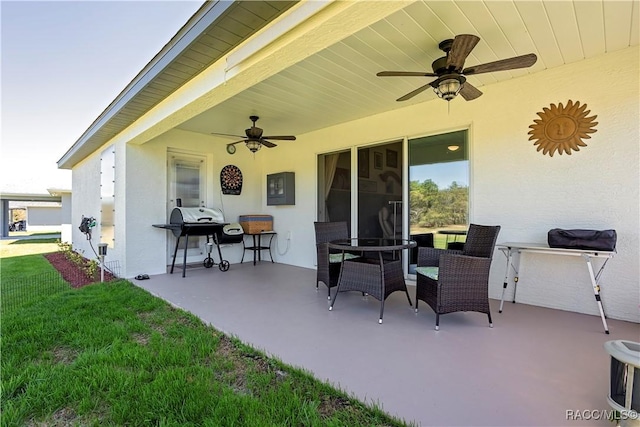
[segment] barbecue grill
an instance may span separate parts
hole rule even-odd
[[[223,259],[220,247],[220,244],[227,243],[238,243],[243,239],[242,229],[239,225],[236,227],[224,221],[224,216],[221,210],[212,208],[196,207],[176,207],[171,211],[169,224],[153,224],[154,227],[170,230],[177,239],[174,251],[170,274],[172,274],[174,269],[177,252],[181,237],[185,237],[185,248],[188,247],[189,236],[207,236],[207,249],[208,255],[202,263],[207,269],[215,265],[211,256],[212,247],[215,243],[220,260],[219,269],[226,272],[229,268],[229,262]],[[186,266],[187,250],[185,249],[184,253],[182,271],[182,277],[185,277],[186,271]]]

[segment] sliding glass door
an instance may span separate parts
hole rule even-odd
[[[378,237],[397,238],[408,237],[416,241],[419,246],[433,246],[443,248],[461,247],[465,240],[468,221],[469,187],[468,132],[464,130],[439,135],[408,139],[405,152],[403,140],[355,148],[340,152],[318,155],[318,221],[346,221],[356,237]],[[409,273],[414,272],[417,256],[417,248],[409,253]],[[403,189],[403,175],[406,171],[410,188]],[[355,229],[351,227],[355,220]]]
[[[467,130],[413,139],[408,140],[409,164],[409,226],[411,238],[417,241],[419,246],[432,246],[440,248],[461,248],[465,240],[468,221],[469,191],[469,170]],[[410,264],[415,264],[417,251],[413,252]]]
[[[318,155],[318,221],[347,221],[351,230],[354,211],[357,227],[353,237],[392,237],[401,238],[403,221],[402,214],[402,170],[403,166],[402,155],[402,140],[388,143],[354,149],[356,158],[352,160],[352,150]],[[353,190],[357,194],[353,198]]]
[[[343,151],[341,152],[331,153],[318,156],[318,221],[324,222],[335,221],[346,221],[351,226],[351,158],[351,151]]]
[[[358,237],[373,237],[402,238],[402,227],[404,223],[402,213],[402,169],[403,165],[402,156],[402,140],[379,145],[357,148],[357,170],[358,194],[357,201]]]

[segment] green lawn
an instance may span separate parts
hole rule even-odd
[[[37,239],[26,239],[22,240],[18,239],[10,239],[0,240],[0,269],[4,264],[6,258],[15,257],[32,254],[39,254],[59,251],[58,245],[59,239],[53,238],[45,238]]]
[[[225,426],[402,426],[406,424],[315,379],[304,371],[290,367],[204,324],[195,316],[174,308],[124,279],[115,282],[94,284],[78,289],[68,289],[28,302],[16,310],[3,310],[1,328],[1,384],[2,426],[38,425]],[[8,296],[4,285],[6,277],[23,277],[27,274],[50,274],[52,268],[41,255],[2,258],[2,299]]]
[[[444,234],[439,233],[440,230],[445,230],[466,231],[467,227],[468,226],[455,225],[442,228],[435,228],[413,227],[411,228],[410,233],[412,235],[427,233],[433,233],[434,239],[434,247],[437,248],[446,249],[448,243],[455,242],[463,242],[466,240],[466,236],[462,235],[455,236],[451,235],[448,236]]]

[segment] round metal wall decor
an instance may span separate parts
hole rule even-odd
[[[587,145],[581,140],[591,138],[590,134],[596,132],[595,125],[599,124],[594,121],[597,115],[587,117],[591,110],[586,110],[587,105],[569,100],[565,108],[561,102],[558,106],[551,104],[549,108],[545,107],[542,112],[538,112],[539,119],[534,120],[534,124],[530,125],[529,140],[536,140],[533,145],[545,155],[549,154],[552,158],[556,150],[560,155],[564,153],[571,155],[573,150],[578,151]]]
[[[243,178],[240,170],[237,166],[233,165],[227,165],[222,168],[220,175],[221,188],[223,194],[236,195],[241,194]]]

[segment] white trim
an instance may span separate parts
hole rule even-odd
[[[250,58],[271,43],[301,24],[305,22],[311,17],[333,2],[326,0],[316,0],[314,1],[300,3],[287,13],[286,17],[273,23],[269,26],[260,30],[242,45],[228,55],[226,59],[225,74],[234,68]]]

